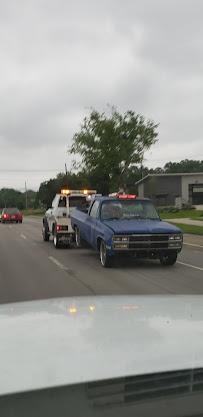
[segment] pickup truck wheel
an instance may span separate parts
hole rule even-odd
[[[43,240],[45,241],[49,241],[49,236],[48,229],[46,224],[43,224],[42,232]]]
[[[75,230],[75,237],[76,247],[79,248],[83,245],[81,245],[81,240],[80,231],[78,227],[76,227]]]
[[[100,248],[100,261],[103,267],[111,267],[112,265],[112,259],[108,254],[106,248],[105,242],[102,240],[101,239]]]
[[[169,253],[165,255],[161,255],[160,258],[160,263],[165,266],[169,266],[174,265],[177,259],[177,253],[175,252],[171,252],[173,253]]]

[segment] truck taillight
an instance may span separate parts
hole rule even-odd
[[[57,225],[56,228],[57,231],[68,231],[68,226],[64,225]]]
[[[137,196],[132,194],[119,194],[118,197],[120,199],[136,199]]]

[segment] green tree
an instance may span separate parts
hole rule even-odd
[[[56,177],[44,182],[40,183],[39,191],[37,196],[38,202],[47,208],[51,207],[51,204],[56,193],[60,193],[61,189],[65,188],[68,189],[80,189],[91,188],[90,184],[89,179],[85,173],[86,172],[80,171],[82,172],[74,173],[68,172],[67,174],[59,173]]]
[[[20,209],[24,209],[25,207],[25,202],[26,200],[25,193],[9,188],[4,188],[0,190],[0,206],[1,208],[6,207],[16,207]],[[28,189],[27,194],[28,207],[32,208],[35,207],[36,192]]]
[[[199,172],[203,172],[203,161],[199,160],[190,160],[186,159],[179,162],[171,162],[171,161],[165,164],[164,168],[164,172],[167,173],[180,173]]]
[[[139,164],[143,161],[144,153],[148,149],[156,142],[158,125],[150,120],[146,120],[143,116],[132,111],[127,111],[122,115],[113,107],[109,116],[93,109],[88,117],[84,118],[80,131],[75,134],[73,138],[73,143],[70,149],[70,154],[79,154],[82,160],[82,166],[93,185],[97,186],[99,192],[105,193],[116,190],[120,187],[127,189],[127,179],[130,168]]]

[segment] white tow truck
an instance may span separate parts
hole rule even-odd
[[[56,195],[52,203],[52,207],[47,210],[43,219],[42,232],[44,242],[49,240],[52,235],[54,246],[57,248],[62,244],[69,246],[74,243],[75,239],[75,232],[71,225],[71,221],[70,217],[72,212],[76,207],[78,208],[85,209],[89,205],[88,200],[89,196],[96,195],[96,190],[75,190],[63,189],[60,193]]]

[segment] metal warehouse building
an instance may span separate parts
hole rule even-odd
[[[158,206],[173,206],[178,203],[197,205],[203,205],[203,172],[198,173],[186,173],[164,174],[150,174],[145,177],[136,183],[138,189],[138,193],[139,197],[147,197],[152,199],[154,203]]]

